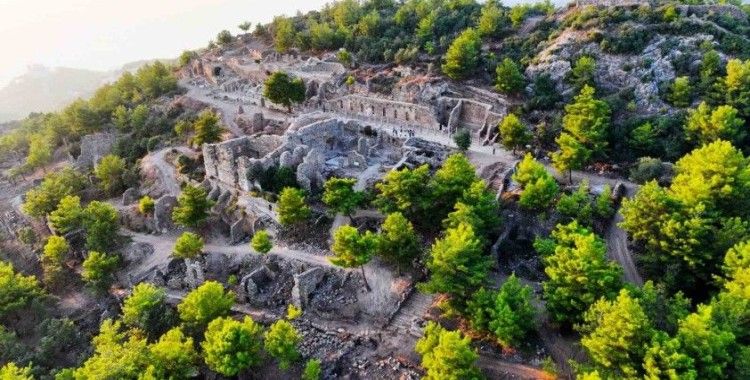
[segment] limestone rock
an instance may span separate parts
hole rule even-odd
[[[241,219],[231,224],[230,229],[230,244],[237,244],[243,241],[248,235],[246,227],[245,219]]]
[[[139,193],[138,189],[134,188],[130,187],[132,188],[129,188],[123,192],[122,197],[122,201],[123,205],[129,205],[134,203],[138,201],[140,197],[140,193]]]
[[[131,242],[123,251],[123,258],[124,262],[128,265],[141,263],[144,259],[153,254],[154,250],[153,246],[150,244],[142,242]]]
[[[164,232],[173,226],[172,219],[172,212],[177,203],[177,197],[170,195],[164,195],[155,202],[154,211],[155,226],[158,231]]]

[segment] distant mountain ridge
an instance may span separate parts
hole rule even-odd
[[[115,80],[123,73],[127,71],[134,71],[143,65],[156,60],[143,60],[125,64],[121,68],[108,71],[101,71],[61,67],[51,68],[39,65],[29,66],[27,72],[15,78],[8,84],[0,89],[0,123],[8,121],[22,119],[32,112],[48,112],[57,110],[79,98],[88,98],[100,87],[104,84]]]

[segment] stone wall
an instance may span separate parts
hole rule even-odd
[[[282,144],[284,138],[274,135],[258,135],[254,136],[245,136],[214,144],[203,144],[203,151],[204,163],[207,177],[249,191],[249,185],[246,178],[247,171],[251,165],[251,159],[259,159],[268,155]]]
[[[347,116],[384,123],[400,125],[411,127],[425,127],[437,129],[439,125],[434,113],[429,107],[416,104],[358,95],[347,95],[339,98],[325,101],[323,105],[323,110],[338,113]]]
[[[91,168],[95,166],[101,158],[111,152],[116,140],[116,135],[111,133],[96,133],[83,136],[80,143],[80,154],[76,161],[76,166],[79,168]]]
[[[477,137],[483,139],[483,141],[492,141],[495,137],[497,133],[497,126],[506,113],[504,109],[496,113],[491,105],[466,98],[454,98],[442,97],[438,99],[438,119],[443,124],[447,125],[450,131],[455,131],[461,128],[467,128]]]
[[[401,152],[403,143],[400,139],[388,138],[383,134],[370,131],[361,122],[335,119],[325,119],[312,122],[297,129],[290,128],[284,136],[268,135],[245,136],[215,144],[204,144],[203,149],[204,162],[207,179],[220,182],[233,188],[249,191],[253,188],[254,182],[247,174],[278,165],[294,169],[300,186],[308,190],[322,186],[323,179],[322,174],[326,168],[363,168],[367,163],[368,157],[386,155],[390,152],[396,151]]]

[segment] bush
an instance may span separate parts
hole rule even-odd
[[[635,167],[631,169],[629,178],[634,182],[643,184],[652,180],[658,180],[666,173],[666,169],[663,163],[658,158],[645,157],[641,157]]]
[[[155,202],[150,196],[146,195],[139,200],[139,203],[138,208],[140,213],[144,215],[149,215],[154,211],[155,203]]]

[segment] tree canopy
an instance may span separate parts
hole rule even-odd
[[[234,303],[234,295],[230,292],[225,292],[223,285],[215,281],[207,281],[187,294],[177,308],[180,318],[188,327],[200,330],[210,322],[216,318],[228,315]]]
[[[277,71],[270,75],[264,83],[264,91],[263,96],[275,103],[285,106],[290,110],[293,103],[299,103],[305,100],[305,87],[301,79],[290,77],[286,72]]]
[[[204,353],[204,359],[209,368],[225,376],[235,376],[243,371],[260,363],[262,344],[262,327],[253,321],[250,317],[246,316],[241,322],[228,317],[219,317],[214,319],[209,323],[205,333],[205,339],[201,345]]]
[[[471,339],[462,335],[459,331],[449,331],[434,322],[428,322],[423,337],[417,341],[415,349],[422,358],[422,365],[426,371],[425,379],[430,380],[453,379],[472,379],[476,380],[481,378],[480,372],[475,363],[478,358],[477,354],[471,347]]]

